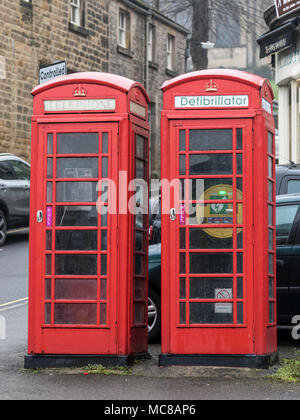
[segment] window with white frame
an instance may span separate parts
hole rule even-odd
[[[154,25],[150,24],[149,23],[148,32],[148,61],[153,62],[157,61],[156,60],[156,28]]]
[[[167,49],[167,69],[172,70],[174,69],[175,59],[175,37],[172,35],[168,34]]]
[[[124,10],[120,10],[119,13],[119,37],[118,42],[119,46],[124,47],[122,48],[130,49],[131,43],[131,37],[130,32],[131,34],[130,27],[130,14]]]
[[[71,13],[70,20],[72,24],[79,26],[81,26],[81,11],[83,0],[70,0],[71,8]]]

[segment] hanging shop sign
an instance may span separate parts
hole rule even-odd
[[[300,10],[300,0],[275,0],[275,4],[277,15],[277,17],[281,17],[286,15],[299,8]]]
[[[260,58],[263,58],[267,56],[271,55],[295,45],[296,40],[296,36],[295,29],[298,25],[298,20],[297,18],[273,30],[266,33],[259,37],[257,41],[260,47]]]

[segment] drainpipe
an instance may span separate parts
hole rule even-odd
[[[192,71],[191,65],[190,60],[191,62],[191,39],[189,38],[187,38],[186,43],[185,60],[185,73]]]
[[[151,20],[149,15],[145,15],[145,47],[144,45],[145,53],[145,58],[144,69],[145,67],[144,76],[144,86],[147,91],[148,91],[149,83],[149,71],[148,52],[148,46],[149,34],[149,30],[150,20]]]

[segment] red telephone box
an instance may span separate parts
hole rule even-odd
[[[273,92],[268,81],[260,77],[239,71],[213,70],[186,74],[165,83],[162,88],[164,95],[162,126],[161,178],[171,182],[170,205],[166,198],[168,194],[162,192],[162,351],[159,364],[187,364],[265,367],[277,360],[275,258],[275,162],[274,121],[272,115]]]
[[[33,89],[34,111],[32,126],[32,154],[29,297],[29,339],[28,354],[25,358],[25,367],[85,365],[89,363],[99,363],[109,365],[125,365],[131,358],[147,353],[147,305],[148,283],[147,275],[148,224],[147,209],[142,208],[148,201],[137,198],[136,191],[130,182],[137,178],[148,182],[149,140],[148,108],[149,98],[143,86],[126,78],[104,73],[77,73],[59,78]],[[136,204],[131,212],[128,206],[130,202]]]

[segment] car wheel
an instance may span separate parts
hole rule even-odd
[[[150,289],[149,291],[148,304],[148,339],[150,343],[158,342],[160,340],[161,332],[161,313],[160,296],[154,291]]]
[[[0,246],[3,246],[7,238],[7,222],[6,217],[2,210],[0,210]]]

